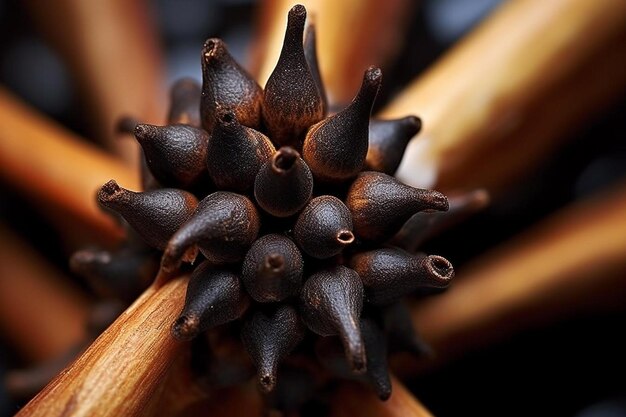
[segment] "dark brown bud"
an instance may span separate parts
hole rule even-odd
[[[345,353],[352,370],[356,372],[364,372],[366,368],[365,349],[358,324],[363,305],[363,288],[361,280],[356,272],[343,266],[336,266],[331,269],[319,272],[313,275],[305,281],[301,294],[301,310],[304,323],[314,332],[322,336],[339,335],[343,345]]]
[[[420,245],[432,237],[436,236],[445,230],[462,221],[473,214],[485,208],[489,203],[490,198],[488,192],[483,189],[479,189],[453,196],[449,195],[449,210],[445,212],[421,212],[414,215],[404,224],[399,232],[393,238],[392,243],[403,248],[409,252],[415,252]]]
[[[172,325],[172,335],[179,340],[190,340],[196,337],[199,333],[241,317],[249,305],[249,299],[246,295],[239,279],[235,274],[226,270],[215,268],[210,262],[205,261],[196,268],[191,275],[186,294],[185,304],[179,316]]]
[[[421,120],[415,116],[408,116],[403,118],[392,120],[371,120],[369,126],[369,146],[366,158],[365,166],[367,170],[379,171],[393,176],[400,164],[406,148],[409,142],[421,129]]]
[[[275,149],[270,140],[263,134],[253,129],[246,127],[239,123],[234,112],[218,109],[216,114],[217,118],[213,133],[208,144],[206,164],[210,177],[219,189],[230,190],[242,192],[247,190],[253,186],[256,175],[261,167],[274,154]]]
[[[138,124],[134,130],[135,136],[143,149],[148,167],[157,180],[162,184],[169,187],[177,187],[189,189],[207,180],[206,161],[209,136],[204,130],[185,125],[156,126],[147,124]]]
[[[167,188],[143,192],[133,192],[120,187],[115,181],[111,180],[102,186],[98,194],[98,201],[106,207],[120,214],[147,244],[158,249],[164,249],[172,236],[192,215],[198,203],[196,197],[192,194],[182,190]]]
[[[269,392],[273,390],[276,384],[276,376],[279,363],[303,340],[305,330],[295,309],[288,305],[282,305],[270,314],[258,311],[244,323],[241,333],[242,341],[256,367],[260,386],[263,392]]]
[[[261,303],[281,301],[288,297],[298,294],[302,285],[303,263],[302,256],[296,245],[286,236],[275,234],[270,234],[262,237],[255,241],[246,255],[242,267],[242,280],[247,291],[254,300]]]
[[[261,105],[263,93],[260,87],[256,82],[230,55],[223,41],[213,37],[205,42],[202,52],[202,67],[203,79],[201,103],[200,108],[203,128],[211,133],[214,127],[216,116],[216,111],[218,107],[234,112],[240,123],[249,127],[256,128],[260,127],[261,113]]]
[[[324,117],[323,100],[310,69],[305,56],[303,45],[303,34],[306,17],[306,9],[301,5],[296,5],[289,11],[288,20],[283,47],[277,65],[267,81],[264,91],[262,112],[264,121],[270,136],[275,143],[282,145],[292,145],[299,148],[298,143],[307,128]]]
[[[448,199],[438,191],[418,189],[404,184],[389,175],[377,172],[368,171],[360,174],[350,187],[346,200],[346,204],[352,214],[355,234],[359,237],[367,240],[380,241],[386,240],[393,236],[411,216],[420,211],[429,209],[443,211],[448,210]]]
[[[84,277],[97,294],[107,298],[114,297],[131,303],[139,294],[154,278],[158,270],[159,264],[158,258],[154,252],[127,246],[115,252],[95,249],[84,249],[74,253],[70,260],[70,267],[72,271]]]
[[[185,253],[196,245],[205,257],[213,263],[224,263],[240,261],[256,238],[260,227],[259,216],[254,204],[246,197],[230,192],[216,192],[202,199],[193,215],[172,237],[168,243],[161,261],[161,272],[167,275],[177,269]]]
[[[429,356],[433,354],[431,347],[420,337],[416,331],[409,309],[404,302],[400,301],[383,308],[382,313],[384,324],[384,329],[387,335],[390,349],[394,352],[401,352],[406,351],[418,357]]]
[[[390,397],[392,388],[389,373],[387,358],[388,353],[386,340],[383,333],[376,323],[370,319],[366,319],[362,318],[360,325],[361,332],[365,346],[367,362],[367,376],[370,383],[374,388],[378,396],[381,400],[386,401]]]
[[[420,288],[444,288],[448,286],[454,276],[454,270],[450,262],[441,256],[420,254],[414,255],[397,248],[383,248],[356,254],[350,259],[350,265],[362,279],[367,301],[376,305],[387,305]]]
[[[299,216],[294,228],[294,237],[301,249],[314,258],[323,259],[337,255],[348,245],[352,243],[355,239],[352,229],[352,220],[349,210],[338,198],[328,195],[324,195],[312,199]]]
[[[365,346],[367,365],[367,369],[365,375],[355,375],[349,366],[342,351],[340,344],[333,338],[323,338],[318,340],[315,347],[315,352],[319,362],[329,371],[334,375],[341,378],[363,381],[368,383],[375,389],[377,394],[381,400],[387,400],[391,393],[391,382],[389,376],[387,357],[387,344],[384,335],[376,323],[370,319],[364,318],[360,318],[360,328]]]
[[[198,82],[191,78],[183,78],[175,82],[170,91],[170,108],[168,118],[168,124],[184,124],[199,128],[201,126],[200,113],[200,105],[202,88]]]
[[[328,106],[326,94],[319,67],[318,60],[316,34],[316,26],[314,22],[308,22],[305,30],[303,47],[306,60],[309,66],[310,71],[318,89],[322,102],[322,107],[324,116],[327,112]],[[310,21],[313,16],[309,16],[309,21]]]
[[[311,169],[316,179],[331,182],[336,182],[345,180],[355,176],[362,170],[368,150],[368,142],[369,120],[372,108],[382,80],[382,73],[380,69],[371,66],[365,73],[361,87],[359,92],[350,105],[343,110],[333,115],[312,126],[307,132],[303,147],[303,157]]]
[[[290,147],[281,147],[272,157],[269,161],[264,164],[257,174],[254,185],[254,193],[256,200],[263,210],[276,217],[287,217],[295,214],[303,208],[311,198],[313,187],[313,176],[307,165],[296,150]]]

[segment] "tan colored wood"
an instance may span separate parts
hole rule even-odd
[[[52,2],[27,1],[28,9],[39,27],[68,64],[74,78],[78,83],[78,91],[84,102],[85,114],[92,122],[91,134],[105,140],[108,146],[125,155],[133,166],[137,164],[138,146],[134,141],[116,139],[114,132],[114,126],[120,116],[131,115],[143,121],[157,123],[164,121],[167,102],[165,92],[164,66],[149,3],[143,0],[137,1],[116,0],[100,1],[60,0]]]
[[[25,360],[36,362],[45,361],[63,353],[77,344],[85,337],[85,325],[88,314],[88,304],[86,296],[70,285],[68,280],[46,262],[41,256],[6,229],[0,225],[0,330],[3,336]]]
[[[46,205],[62,209],[67,217],[87,225],[100,234],[102,238],[121,237],[122,233],[118,225],[98,208],[94,195],[101,185],[111,179],[116,179],[122,186],[135,190],[140,190],[139,174],[134,172],[115,158],[106,154],[50,120],[29,108],[5,90],[0,87],[0,170],[0,176],[25,195],[40,203],[42,212],[46,210]]]
[[[353,0],[340,1],[330,0],[308,0],[299,2],[306,6],[309,17],[313,16],[317,29],[317,46],[321,75],[326,88],[330,103],[349,103],[358,90],[365,70],[371,65],[383,66],[399,53],[402,46],[404,32],[416,3],[406,0],[396,0],[380,2]],[[253,71],[258,77],[259,83],[263,86],[269,77],[275,66],[281,51],[287,19],[287,11],[298,2],[282,0],[262,2],[255,46],[253,50]]]
[[[144,416],[152,401],[158,398],[157,393],[171,365],[185,344],[176,341],[170,334],[170,326],[180,311],[184,298],[187,276],[170,281],[160,288],[151,287],[98,338],[85,352],[21,410],[16,416],[61,416],[110,417],[129,416]]]
[[[513,173],[519,173],[520,164],[525,164],[527,170],[536,158],[555,146],[551,143],[569,132],[572,123],[575,127],[602,108],[610,98],[619,98],[626,85],[626,74],[615,69],[623,67],[624,57],[623,41],[626,30],[626,2],[607,0],[590,1],[584,0],[512,0],[505,3],[476,29],[402,92],[381,114],[385,117],[398,117],[413,114],[419,115],[424,123],[423,131],[410,145],[398,175],[405,182],[420,186],[445,185],[446,188],[483,186],[494,177],[509,180],[509,165]],[[622,57],[615,57],[607,69],[603,63],[600,73],[595,73],[597,56],[612,43]],[[562,84],[580,71],[586,75],[576,83]],[[464,177],[476,169],[476,160],[480,161],[482,175],[473,174],[470,181]],[[581,84],[590,81],[600,92],[591,91]]]
[[[623,310],[623,295],[626,291],[626,216],[626,183],[611,192],[561,211],[522,235],[486,254],[458,273],[456,281],[446,293],[420,302],[413,307],[412,314],[416,327],[436,352],[438,361],[447,361],[470,350],[498,341],[533,326],[547,326],[561,319],[593,311]]]
[[[333,417],[351,417],[355,416],[364,417],[431,417],[432,415],[407,389],[398,379],[392,376],[392,395],[387,401],[383,402],[376,396],[374,392],[367,387],[356,383],[344,383],[333,393],[332,407],[330,415]]]

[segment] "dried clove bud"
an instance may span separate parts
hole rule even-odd
[[[130,303],[145,289],[154,278],[159,266],[158,258],[153,251],[127,245],[114,252],[95,249],[85,249],[75,252],[70,259],[70,267],[72,271],[84,277],[97,294],[105,298],[114,297]]]
[[[120,187],[115,181],[111,180],[102,186],[98,194],[98,202],[121,215],[145,242],[152,247],[163,250],[172,236],[191,216],[198,204],[196,197],[192,194],[182,190],[167,188],[143,192],[133,192]]]
[[[374,241],[385,241],[394,235],[411,216],[420,211],[429,209],[443,211],[448,210],[448,201],[445,195],[433,190],[424,190],[411,187],[400,182],[387,174],[371,171],[367,171],[360,174],[352,184],[347,195],[346,204],[352,214],[355,234],[361,238]]]
[[[134,128],[134,133],[144,152],[149,169],[158,181],[165,186],[188,189],[207,181],[206,162],[209,136],[204,130],[185,125],[156,126],[147,124],[139,124]]]
[[[239,278],[234,274],[226,270],[215,268],[210,262],[205,261],[196,268],[191,275],[186,294],[185,304],[179,316],[172,325],[172,335],[179,340],[191,340],[201,332],[234,320],[242,316],[249,305],[249,299],[244,292]]]
[[[369,144],[365,164],[367,170],[379,171],[393,176],[400,164],[406,148],[409,142],[421,129],[421,120],[415,116],[408,116],[403,118],[391,120],[371,120],[369,126]]]
[[[449,210],[444,212],[421,212],[414,215],[406,222],[392,240],[392,244],[401,247],[409,252],[415,252],[420,245],[427,240],[458,223],[475,213],[485,208],[489,203],[490,198],[488,192],[483,189],[476,189],[471,191],[455,195],[448,195],[449,205]]]
[[[360,318],[360,328],[365,348],[367,364],[367,369],[364,375],[355,375],[349,367],[343,354],[341,346],[335,338],[324,338],[319,340],[315,346],[315,352],[319,362],[329,371],[337,377],[367,382],[375,389],[377,394],[381,400],[387,400],[391,393],[391,382],[389,376],[387,357],[387,344],[384,335],[377,324],[372,320],[368,318]]]
[[[161,273],[167,275],[177,269],[185,253],[195,245],[210,262],[217,263],[237,262],[243,258],[247,250],[257,237],[260,226],[259,215],[254,205],[247,197],[229,192],[215,192],[201,200],[189,221],[180,227],[167,244],[166,248],[161,261]]]
[[[298,147],[298,142],[308,127],[322,119],[324,115],[323,99],[317,86],[306,59],[303,44],[303,34],[306,17],[306,9],[301,5],[296,5],[289,11],[288,20],[283,47],[277,64],[265,85],[262,110],[264,122],[273,141],[281,145],[290,145]]]
[[[299,216],[294,227],[294,237],[301,249],[314,258],[323,259],[337,255],[348,245],[352,243],[355,239],[352,229],[352,220],[349,210],[338,198],[328,195],[324,195],[312,199]]]
[[[302,285],[303,263],[302,256],[298,248],[288,237],[277,234],[270,234],[262,237],[254,242],[244,259],[242,267],[242,280],[248,293],[255,301],[263,303],[281,301],[288,297],[298,294]]]
[[[328,104],[325,89],[321,77],[321,73],[319,69],[317,49],[316,32],[316,26],[314,22],[307,22],[307,26],[305,30],[303,47],[306,60],[309,66],[310,71],[318,89],[322,102],[323,115],[327,114]],[[309,19],[310,21],[313,16],[310,16]]]
[[[428,356],[432,356],[433,352],[431,347],[419,336],[415,329],[408,306],[404,302],[400,301],[383,307],[382,312],[382,316],[389,346],[392,352],[399,352],[406,351],[417,357]]]
[[[256,367],[261,388],[265,393],[273,390],[276,384],[276,376],[279,363],[300,343],[304,336],[305,330],[295,309],[288,305],[282,305],[269,314],[259,311],[255,312],[244,324],[241,333],[242,342],[250,355]]]
[[[352,370],[356,372],[364,372],[366,368],[366,361],[364,345],[358,324],[363,304],[363,286],[361,280],[355,271],[346,267],[338,265],[328,270],[318,272],[314,274],[305,281],[300,297],[302,318],[309,329],[322,336],[329,336],[338,334],[343,344],[345,353]]]
[[[212,37],[205,42],[202,52],[202,65],[203,81],[200,111],[202,120],[202,127],[210,133],[213,131],[218,107],[235,113],[237,120],[247,127],[256,128],[260,127],[261,113],[261,106],[263,93],[260,87],[256,82],[231,56],[222,40]]]
[[[350,105],[343,110],[329,117],[310,127],[306,135],[303,146],[303,157],[311,169],[316,179],[328,182],[340,182],[355,176],[362,170],[368,150],[368,142],[369,120],[374,102],[382,81],[382,73],[380,69],[375,67],[370,67],[365,73],[360,90]]]
[[[200,106],[202,89],[200,84],[192,78],[183,78],[174,83],[170,91],[170,108],[168,118],[168,124],[183,124],[199,128],[201,126],[200,113]]]
[[[254,194],[257,202],[263,210],[276,217],[287,217],[295,214],[303,208],[311,198],[313,187],[313,176],[307,165],[296,150],[290,147],[282,147],[273,155],[271,159],[262,166],[256,177],[254,185]]]
[[[234,112],[218,108],[216,116],[217,120],[211,137],[208,143],[206,163],[210,177],[219,189],[243,192],[252,187],[256,176],[261,166],[274,155],[275,149],[270,140],[263,134],[253,129],[246,127],[239,123]]]
[[[367,301],[375,305],[387,305],[420,288],[444,288],[448,286],[454,276],[454,270],[450,262],[441,256],[420,254],[414,255],[397,248],[383,248],[356,254],[350,259],[350,265],[362,279]]]

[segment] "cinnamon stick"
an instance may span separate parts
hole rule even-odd
[[[179,277],[159,288],[151,287],[98,338],[84,353],[20,411],[16,416],[49,416],[53,415],[102,417],[107,416],[144,416],[146,411],[151,409],[150,404],[158,398],[157,392],[175,358],[179,355],[184,344],[176,341],[170,334],[170,327],[182,305],[188,277]]]
[[[624,50],[621,46],[626,38],[626,3],[603,0],[590,2],[585,0],[556,0],[548,3],[535,0],[513,0],[505,3],[476,29],[408,87],[382,113],[383,117],[399,117],[417,113],[425,123],[419,137],[411,143],[397,174],[404,182],[419,186],[437,186],[444,189],[502,184],[530,168],[542,155],[555,148],[557,143],[575,128],[620,96],[626,85],[626,77],[621,69],[626,61]],[[471,171],[477,168],[476,160],[481,174]]]
[[[118,225],[98,208],[95,198],[96,189],[113,177],[125,187],[136,190],[140,189],[138,174],[134,173],[117,159],[106,154],[50,120],[29,108],[5,90],[0,87],[0,176],[34,200],[63,210],[66,215],[98,232],[103,238],[121,238],[122,232]]]

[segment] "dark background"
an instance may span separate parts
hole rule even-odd
[[[475,415],[626,416],[625,351],[624,335],[626,314],[574,316],[558,325],[524,332],[496,345],[469,353],[444,367],[407,383],[415,394],[436,416]],[[561,207],[588,196],[626,177],[625,110],[626,100],[622,100],[565,143],[558,152],[484,212],[428,243],[426,251],[445,255],[457,268],[479,254],[517,234]],[[63,64],[36,31],[18,1],[0,0],[0,83],[40,110],[83,136],[88,135],[75,87]],[[170,82],[181,76],[200,78],[199,53],[203,40],[211,36],[223,37],[236,59],[244,63],[253,27],[255,1],[160,0],[153,3],[167,61],[168,78]],[[413,18],[401,59],[385,71],[383,98],[389,97],[423,70],[498,4],[498,0],[432,0],[423,2]],[[55,234],[11,185],[0,181],[0,220],[26,239],[60,268],[68,272],[67,260]],[[8,368],[19,366],[19,352],[13,352],[0,337],[0,375]],[[16,407],[0,388],[0,415],[12,415]]]

